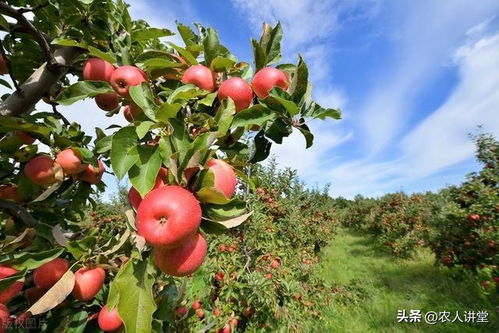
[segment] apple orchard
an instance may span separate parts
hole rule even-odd
[[[261,184],[249,171],[258,172],[257,164],[269,156],[272,144],[281,144],[295,129],[303,134],[308,148],[314,143],[307,122],[312,119],[341,118],[338,110],[323,108],[313,101],[307,66],[300,56],[296,64],[280,63],[281,26],[264,25],[261,38],[251,40],[255,63],[240,62],[221,42],[215,30],[196,24],[192,27],[178,23],[177,30],[185,45],[177,45],[167,40],[174,32],[149,26],[145,21],[131,19],[124,1],[84,0],[19,1],[0,1],[1,56],[0,60],[1,84],[10,89],[10,93],[2,97],[0,108],[0,221],[0,332],[20,328],[34,317],[40,331],[83,331],[88,324],[103,331],[158,332],[165,330],[191,331],[196,324],[207,331],[231,332],[238,329],[238,321],[244,316],[248,326],[252,314],[271,305],[264,294],[250,307],[251,296],[239,303],[240,313],[215,307],[211,318],[206,317],[198,300],[187,308],[183,297],[197,272],[208,259],[218,262],[224,261],[228,250],[235,259],[238,246],[221,243],[229,233],[240,244],[245,237],[241,227],[250,220],[255,226],[269,216],[276,219],[285,213],[274,201],[277,195]],[[129,208],[116,215],[116,220],[95,221],[99,195],[106,188],[101,178],[105,171],[131,183],[128,193]],[[96,128],[92,136],[81,131],[80,125],[71,121],[71,114],[60,114],[57,106],[76,104],[86,98],[94,99],[97,107],[84,113],[107,112],[108,117],[125,117],[130,123],[126,126],[113,125],[106,129]],[[238,287],[247,289],[257,271],[264,291],[273,274],[256,267]],[[266,269],[278,270],[286,257],[283,253],[257,259],[270,262]],[[326,197],[302,191],[304,209],[310,209],[309,201],[318,203]],[[247,252],[241,260],[241,271],[247,271],[253,256]],[[213,276],[219,290],[227,277],[222,270]],[[310,301],[290,292],[297,306],[309,306]],[[279,232],[276,227],[265,226],[267,233]],[[328,218],[316,207],[317,218]],[[196,323],[186,318],[194,313],[198,318]],[[210,244],[217,244],[218,252],[210,251]],[[249,204],[248,197],[256,197],[256,204]],[[271,209],[264,215],[258,215],[262,209]],[[261,200],[270,208],[258,206]]]

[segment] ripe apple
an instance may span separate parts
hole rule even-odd
[[[218,250],[221,252],[225,252],[226,250],[226,246],[225,244],[221,244],[218,246]]]
[[[443,265],[450,265],[452,262],[452,258],[450,257],[445,257],[441,259],[443,260],[441,261],[445,264]]]
[[[100,94],[96,96],[95,97],[95,101],[98,107],[103,110],[106,111],[110,111],[114,110],[119,107],[120,100],[119,96],[117,94],[113,93],[106,93],[104,94]]]
[[[0,304],[0,333],[5,333],[8,327],[10,313],[8,309],[4,304]]]
[[[208,68],[202,65],[195,65],[188,68],[185,72],[182,78],[181,82],[185,84],[193,84],[199,88],[211,92],[215,90],[215,77],[213,72]]]
[[[195,310],[201,309],[201,302],[199,300],[195,300],[197,301],[194,301],[192,305],[192,309]]]
[[[236,175],[232,167],[227,163],[221,160],[217,159],[210,159],[207,163],[207,167],[213,172],[215,176],[214,181],[214,186],[224,194],[227,198],[231,198],[235,191],[237,184],[237,180]]]
[[[123,112],[124,116],[127,121],[132,122],[136,120],[142,112],[142,109],[136,104],[132,102],[130,104],[125,106],[123,110]]]
[[[33,304],[41,298],[46,292],[46,290],[35,286],[27,289],[24,291],[24,295],[30,304]]]
[[[217,333],[231,333],[231,329],[229,324],[225,324],[223,328],[217,330]]]
[[[5,60],[1,54],[0,57],[0,75],[3,75],[8,74],[8,68]]]
[[[1,304],[5,304],[7,303],[17,295],[21,290],[23,286],[23,282],[16,281],[8,287],[7,288],[0,291],[0,302]],[[0,266],[0,279],[6,278],[10,276],[14,275],[18,272],[17,270],[7,266]]]
[[[468,217],[470,220],[475,221],[479,220],[480,219],[480,215],[478,214],[470,214]]]
[[[143,236],[147,242],[153,245],[172,248],[180,245],[196,233],[200,225],[202,213],[200,205],[192,193],[179,186],[164,186],[153,190],[145,196],[138,208],[136,220],[139,235]]]
[[[130,87],[139,85],[143,82],[147,81],[147,77],[145,73],[137,67],[133,66],[121,66],[112,73],[110,81],[113,88],[119,95],[126,98],[130,98],[129,91]]]
[[[225,273],[221,271],[219,272],[215,275],[215,280],[221,282],[223,281],[225,274]]]
[[[131,206],[137,211],[137,210],[139,206],[142,201],[142,198],[139,192],[133,187],[131,187],[128,194],[128,199]],[[168,169],[163,167],[159,170],[153,190],[160,187],[165,186],[168,182]]]
[[[250,85],[244,80],[238,77],[233,77],[223,82],[220,86],[218,90],[217,95],[220,100],[223,100],[229,97],[235,102],[236,111],[240,111],[244,109],[248,108],[251,103],[253,97],[253,93]]]
[[[188,310],[186,306],[180,306],[175,309],[175,313],[178,318],[181,318],[185,316],[188,312]]]
[[[258,71],[255,75],[252,82],[252,88],[256,95],[260,98],[264,98],[269,95],[269,91],[273,88],[277,86],[285,90],[288,88],[288,79],[285,73],[278,69],[271,67],[267,67]]]
[[[106,304],[100,311],[98,317],[98,323],[101,330],[108,332],[116,331],[123,327],[123,322],[120,316],[117,307],[115,307],[110,312]]]
[[[58,154],[55,161],[61,166],[65,174],[70,175],[80,173],[84,171],[87,167],[87,164],[83,163],[81,157],[80,153],[76,150],[68,148]]]
[[[216,317],[220,316],[221,312],[222,311],[218,308],[215,308],[213,311],[213,315]]]
[[[81,180],[82,180],[90,184],[96,184],[100,182],[103,174],[105,170],[103,163],[99,160],[98,161],[99,168],[97,171],[92,164],[88,164],[84,170],[81,176]]]
[[[21,196],[19,194],[17,185],[13,184],[4,184],[0,185],[0,199],[9,200],[13,201],[17,203],[21,203],[23,200]]]
[[[101,267],[91,268],[83,267],[76,271],[75,276],[75,284],[72,293],[75,298],[81,301],[89,301],[99,292],[102,287],[104,283],[106,273]]]
[[[83,64],[83,76],[84,80],[101,81],[105,81],[110,82],[112,74],[115,70],[115,67],[110,63],[106,61],[99,58],[90,58]]]
[[[154,250],[154,257],[156,265],[160,268],[160,270],[169,275],[176,276],[185,276],[190,274],[197,270],[202,264],[207,252],[207,244],[205,238],[199,233],[197,233],[185,241],[177,247],[173,248],[168,248],[156,247]]]
[[[47,263],[46,263],[34,270],[33,275],[34,284],[38,287],[44,289],[50,289],[66,272],[69,268],[69,262],[65,259],[61,258],[57,258]]]
[[[271,265],[270,263],[271,268],[275,269],[279,268],[280,264],[279,260],[275,259],[273,261],[272,259]]]
[[[201,320],[204,319],[204,311],[201,309],[197,309],[196,311],[196,315],[200,321]]]
[[[57,181],[56,176],[56,166],[52,158],[46,155],[41,155],[34,158],[27,163],[24,168],[25,175],[34,183],[43,186],[48,186],[53,184]]]
[[[265,278],[270,279],[272,279],[273,275],[271,273],[267,273],[265,276]]]
[[[36,138],[34,138],[24,131],[17,130],[14,132],[16,137],[24,144],[29,145],[33,144],[36,140]]]

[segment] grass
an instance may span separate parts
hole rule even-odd
[[[325,250],[321,266],[317,273],[326,279],[331,285],[336,287],[334,300],[323,312],[324,320],[308,324],[307,331],[316,332],[452,332],[460,333],[473,332],[499,332],[498,318],[495,307],[480,294],[478,287],[474,282],[460,277],[454,272],[446,268],[435,266],[432,254],[426,250],[419,251],[412,259],[396,259],[376,249],[373,240],[367,236],[348,230],[340,230],[330,247]],[[429,311],[449,311],[453,320],[457,310],[464,321],[464,311],[489,311],[489,323],[439,323],[431,325],[424,322],[424,317],[420,323],[397,323],[397,310],[404,310],[416,309],[421,310],[423,314]]]

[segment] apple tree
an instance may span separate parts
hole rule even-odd
[[[150,26],[144,20],[132,20],[125,2],[108,0],[13,0],[0,2],[0,28],[3,32],[0,45],[0,83],[11,91],[1,97],[0,110],[0,298],[2,318],[14,314],[15,323],[2,319],[1,333],[8,326],[17,329],[35,317],[39,331],[83,331],[95,317],[100,329],[106,331],[146,332],[167,330],[174,315],[173,295],[184,292],[186,280],[180,277],[189,275],[202,265],[207,252],[206,234],[219,234],[244,222],[251,214],[237,190],[253,186],[245,171],[249,165],[266,160],[273,144],[279,144],[296,129],[304,135],[307,148],[312,146],[314,137],[306,123],[312,119],[340,118],[339,110],[323,108],[313,101],[306,63],[300,56],[296,64],[280,63],[281,26],[264,24],[261,38],[252,40],[254,63],[240,62],[221,42],[216,31],[198,24],[191,27],[177,22],[177,32],[185,45],[177,45],[168,40],[175,32]],[[99,194],[106,189],[101,177],[105,171],[121,179],[128,179],[132,186],[128,194],[131,206],[123,223],[89,223],[85,213],[98,203]],[[106,112],[111,119],[124,116],[130,123],[126,126],[112,125],[104,129],[98,128],[90,135],[57,108],[89,98],[94,99],[97,107],[93,110],[80,110],[92,117],[92,112]]]

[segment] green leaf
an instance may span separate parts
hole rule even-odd
[[[283,33],[282,28],[279,21],[274,28],[270,29],[266,27],[262,36],[260,40],[260,44],[265,51],[265,67],[269,64],[274,63],[279,61],[281,57],[281,42]]]
[[[319,105],[314,103],[312,106],[311,111],[306,114],[308,116],[313,118],[317,118],[323,120],[329,117],[337,120],[341,119],[341,111],[338,109],[325,109],[323,108]]]
[[[88,322],[88,314],[87,310],[83,310],[77,312],[72,315],[67,327],[65,328],[65,332],[68,333],[83,333]]]
[[[230,98],[225,100],[221,103],[220,107],[217,112],[215,117],[215,121],[217,122],[218,127],[217,131],[218,133],[218,137],[222,137],[226,135],[230,127],[236,112],[235,105],[232,99]]]
[[[254,58],[255,69],[257,72],[264,67],[265,67],[265,52],[263,48],[258,42],[257,40],[253,39],[252,38],[252,42]]]
[[[198,63],[195,57],[187,50],[181,47],[174,44],[175,43],[168,42],[167,44],[174,48],[186,61],[188,63],[191,65],[195,65],[198,64]]]
[[[17,281],[23,279],[26,274],[27,270],[25,269],[23,269],[8,277],[2,278],[0,278],[0,292],[4,290]]]
[[[211,68],[212,68],[212,60],[219,56],[223,57],[229,53],[227,49],[222,45],[221,45],[219,40],[218,33],[213,28],[207,28],[206,35],[203,41],[205,64]]]
[[[247,220],[252,214],[252,212],[248,213],[240,216],[229,219],[222,221],[216,221],[205,219],[202,220],[202,224],[201,226],[203,230],[208,233],[220,234],[230,229],[238,226]]]
[[[161,137],[158,144],[160,155],[164,163],[168,168],[169,166],[171,156],[173,153],[171,145],[169,141],[165,137]]]
[[[181,67],[182,65],[181,63],[175,62],[172,61],[164,58],[150,58],[152,59],[147,59],[143,64],[144,67],[147,72],[151,72],[155,70],[159,70],[168,68],[172,68]]]
[[[110,136],[106,136],[95,142],[95,145],[94,150],[97,154],[101,154],[111,150],[112,146],[112,143],[113,135],[108,135]]]
[[[10,89],[12,89],[11,85],[6,81],[2,79],[0,79],[0,84]]]
[[[154,39],[162,37],[170,36],[174,35],[174,33],[167,29],[162,28],[164,29],[154,28],[149,27],[147,28],[140,29],[132,31],[131,37],[132,41],[139,41],[151,39]]]
[[[221,204],[222,205],[228,203],[230,200],[220,191],[214,187],[203,187],[198,191],[196,192],[196,196],[200,202],[205,203]]]
[[[282,119],[278,118],[269,126],[265,129],[265,135],[276,143],[281,144],[284,137],[288,137],[292,132],[292,126],[289,124],[284,122]]]
[[[176,22],[178,31],[184,42],[186,46],[192,45],[197,43],[199,38],[193,31],[191,28],[178,22]]]
[[[292,78],[291,84],[289,88],[290,95],[295,103],[299,103],[306,92],[308,87],[308,69],[306,64],[301,56],[299,56],[299,60],[295,71]]]
[[[27,269],[34,269],[58,257],[62,254],[63,250],[62,248],[56,248],[48,250],[30,253],[26,252],[5,254],[0,255],[0,264],[7,264],[12,267],[19,270],[26,268]]]
[[[225,57],[217,56],[212,60],[210,64],[210,68],[212,71],[219,72],[227,71],[229,69],[233,67],[236,62],[233,60]]]
[[[214,104],[213,103],[217,96],[217,94],[218,93],[214,92],[207,95],[201,99],[197,101],[197,104],[204,105],[210,107]]]
[[[236,114],[232,123],[232,128],[239,127],[244,127],[254,125],[263,126],[266,122],[277,119],[278,113],[261,104],[256,104],[251,107]]]
[[[89,53],[89,55],[102,59],[109,62],[116,65],[117,61],[115,57],[112,53],[108,52],[104,52],[94,47],[90,46],[88,47]]]
[[[61,39],[57,38],[53,40],[52,40],[51,44],[54,45],[64,46],[73,47],[78,47],[86,49],[88,48],[88,44],[84,41],[80,41],[80,42],[74,40],[68,39]]]
[[[9,132],[13,130],[21,130],[26,132],[29,134],[35,133],[45,138],[45,139],[49,139],[51,130],[47,126],[38,124],[28,123],[22,118],[2,116],[0,119],[0,132]]]
[[[303,124],[302,126],[296,128],[302,133],[306,140],[306,148],[308,148],[312,146],[313,144],[314,137],[312,133],[310,131],[307,125]]]
[[[119,313],[124,323],[126,332],[141,333],[148,333],[152,332],[152,326],[153,314],[156,309],[156,304],[153,295],[153,287],[155,280],[148,272],[151,265],[150,260],[144,260],[138,261],[134,260],[130,260],[122,267],[111,284],[110,291],[107,304],[110,309],[117,305]]]
[[[167,103],[163,103],[160,107],[157,114],[157,120],[166,122],[171,118],[175,118],[178,112],[182,107],[182,105],[177,103],[171,104]]]
[[[134,187],[140,194],[143,198],[153,187],[157,176],[162,163],[161,156],[159,150],[156,146],[142,145],[137,148],[139,158],[130,169],[128,173],[130,181]]]
[[[167,101],[169,104],[173,104],[179,101],[183,106],[190,100],[208,94],[208,92],[199,88],[192,84],[187,84],[181,86],[174,91],[170,96]]]
[[[250,81],[253,76],[253,70],[250,64],[246,62],[239,62],[238,64],[237,62],[229,72],[229,76],[235,76],[240,77],[246,81]]]
[[[142,121],[136,128],[136,132],[139,139],[141,139],[145,137],[151,128],[151,127],[155,125],[155,123],[151,121]]]
[[[128,126],[121,129],[114,134],[112,139],[111,154],[111,163],[114,173],[121,180],[131,167],[136,163],[139,158],[139,156],[137,148],[138,140],[135,127]]]
[[[6,31],[10,31],[10,27],[8,21],[2,16],[4,15],[0,15],[0,26]]]
[[[280,87],[275,87],[270,91],[268,96],[260,101],[266,105],[270,108],[275,110],[279,110],[285,112],[290,117],[297,115],[300,111],[297,105],[292,101],[290,96],[284,91]]]
[[[62,105],[70,105],[80,100],[91,97],[94,97],[100,94],[110,93],[114,91],[111,86],[108,82],[100,81],[80,81],[70,86],[60,93],[55,100],[58,103]]]
[[[158,107],[155,103],[153,94],[148,82],[144,82],[140,85],[130,87],[130,96],[135,103],[141,108],[146,116],[151,120],[156,121],[156,115],[158,111]]]
[[[203,216],[210,220],[215,221],[223,221],[238,217],[244,214],[246,210],[246,202],[238,199],[234,199],[229,202],[223,205],[209,204],[203,205]]]
[[[272,143],[265,138],[264,133],[265,132],[261,131],[255,136],[254,141],[254,147],[251,155],[249,159],[250,164],[251,163],[256,163],[264,160],[269,156]]]

